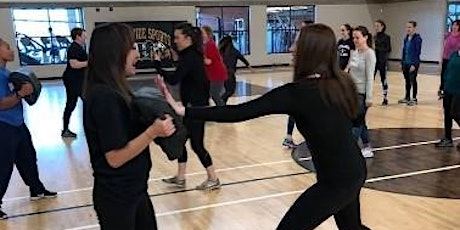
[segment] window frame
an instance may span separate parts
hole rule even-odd
[[[288,8],[289,20],[289,26],[296,26],[293,28],[281,28],[281,27],[266,29],[267,33],[265,34],[266,38],[266,52],[268,55],[275,54],[286,54],[291,52],[289,50],[292,45],[297,34],[301,30],[297,26],[293,25],[292,19],[293,14],[291,13],[296,10],[292,9],[298,7],[303,7],[312,8],[313,13],[313,17],[311,20],[315,21],[316,13],[316,5],[289,5],[285,6],[275,5],[267,5],[266,13],[267,19],[266,23],[268,27],[269,22],[268,11],[269,8]],[[274,46],[275,42],[273,41],[275,40],[273,32],[270,39],[268,35],[269,31],[275,32],[280,31],[285,31],[284,34],[288,34],[288,37],[290,37],[293,39],[286,40],[286,46],[281,48],[277,50]],[[268,47],[270,43],[272,47]],[[271,41],[269,44],[269,38]],[[308,19],[303,19],[306,20]]]
[[[250,34],[250,7],[248,6],[197,6],[195,7],[196,11],[196,25],[201,27],[202,26],[203,26],[200,21],[201,17],[200,16],[199,10],[203,8],[218,8],[220,13],[219,27],[218,31],[213,28],[213,34],[217,34],[219,37],[223,37],[224,35],[231,34],[234,41],[238,37],[233,34],[245,33],[247,37],[245,41],[242,42],[246,43],[247,50],[242,50],[238,42],[236,46],[236,47],[240,52],[243,55],[250,55],[251,53]],[[224,23],[223,18],[224,20],[224,8],[243,8],[247,9],[247,16],[246,29],[244,30],[225,30],[223,23]],[[219,41],[215,41],[216,43]]]
[[[67,62],[66,52],[72,41],[70,33],[71,29],[70,27],[79,27],[84,28],[85,23],[84,18],[84,12],[83,8],[78,7],[60,8],[62,7],[52,8],[38,8],[32,7],[30,8],[10,8],[11,15],[15,34],[16,47],[19,55],[19,62],[20,66],[45,66],[66,64]],[[23,31],[24,29],[18,28],[18,24],[27,23],[34,23],[47,24],[47,28],[42,28],[47,31],[52,28],[59,24],[66,24],[69,29],[69,33],[61,34],[57,34],[56,31],[51,31],[42,35],[29,35]],[[15,17],[15,10],[46,10],[47,21],[42,18],[38,19],[28,18],[27,19]],[[57,18],[53,18],[52,13],[53,10],[65,10],[68,15],[72,10],[77,16],[75,18],[64,20]]]

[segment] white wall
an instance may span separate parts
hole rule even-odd
[[[352,27],[360,25],[365,26],[373,33],[373,22],[383,16],[380,10],[382,6],[378,4],[368,4],[366,5],[323,5],[317,6],[316,15],[316,22],[323,23],[333,28],[338,37],[339,28],[341,25],[347,23],[351,25]]]
[[[390,56],[392,58],[401,59],[401,53],[403,41],[406,34],[405,30],[406,22],[413,20],[417,22],[417,31],[421,36],[423,40],[421,57],[422,61],[440,61],[442,57],[442,46],[445,30],[447,3],[443,0],[424,0],[420,1],[400,3],[384,4],[383,9],[384,19],[387,25],[387,32],[391,37],[393,50]]]
[[[16,50],[14,31],[12,19],[11,14],[11,10],[6,8],[0,8],[0,31],[2,31],[1,35],[0,33],[0,38],[5,41],[9,43],[11,45],[12,49]],[[15,52],[15,60],[13,63],[9,63],[7,67],[10,68],[16,68],[19,64],[18,52]]]

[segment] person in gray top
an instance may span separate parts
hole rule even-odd
[[[362,26],[357,26],[353,32],[353,40],[357,49],[352,54],[348,67],[349,73],[356,85],[358,93],[359,103],[359,109],[360,109],[358,117],[355,121],[353,131],[356,139],[361,138],[363,145],[362,153],[364,157],[373,157],[373,153],[371,149],[365,117],[368,109],[372,105],[372,101],[374,78],[374,74],[376,63],[376,56],[374,51],[372,48],[372,36],[366,27]]]

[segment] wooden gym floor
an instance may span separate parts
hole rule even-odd
[[[285,135],[287,116],[275,115],[235,124],[224,124],[208,123],[206,128],[205,143],[212,156],[223,186],[220,190],[208,192],[196,191],[192,189],[206,177],[205,171],[191,150],[188,167],[187,189],[180,190],[162,183],[160,179],[176,173],[176,162],[169,162],[157,146],[151,145],[154,164],[150,174],[149,190],[156,212],[159,229],[170,230],[204,230],[275,229],[281,218],[300,193],[315,182],[314,173],[299,166],[291,157],[291,151],[281,148],[281,142]],[[449,230],[460,229],[460,155],[455,148],[444,150],[435,149],[432,142],[441,137],[443,120],[441,102],[437,100],[436,93],[439,81],[437,76],[419,74],[419,105],[411,107],[395,103],[403,96],[404,82],[401,73],[391,72],[389,76],[390,94],[390,106],[381,107],[381,90],[379,78],[376,79],[374,103],[368,114],[368,125],[371,130],[371,141],[376,149],[374,159],[368,160],[369,178],[361,196],[363,222],[374,230]],[[42,229],[98,229],[96,216],[92,206],[91,189],[93,179],[82,125],[81,102],[71,118],[71,129],[79,135],[76,140],[61,140],[62,113],[65,103],[65,93],[61,81],[45,82],[41,97],[36,105],[26,108],[26,118],[37,150],[40,176],[46,187],[59,192],[58,198],[30,202],[28,189],[15,171],[4,199],[3,210],[10,215],[9,219],[0,221],[0,230]],[[275,68],[266,70],[258,70],[254,73],[242,72],[238,74],[238,96],[231,99],[231,103],[243,102],[256,97],[270,89],[290,81],[291,73],[288,68]],[[130,80],[135,86],[154,83],[145,75]],[[317,228],[321,230],[337,229],[332,218]],[[296,142],[303,142],[296,130],[294,134]],[[454,132],[454,136],[460,136],[460,132]]]

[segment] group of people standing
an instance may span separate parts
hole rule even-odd
[[[205,121],[230,122],[239,122],[271,114],[286,114],[296,121],[301,135],[307,140],[317,172],[317,182],[305,191],[289,209],[279,224],[278,229],[313,229],[333,215],[339,229],[370,229],[361,222],[359,195],[367,175],[364,157],[373,157],[373,151],[367,152],[366,148],[370,148],[366,120],[367,109],[372,105],[373,84],[376,71],[380,72],[384,98],[381,105],[388,105],[388,88],[386,73],[391,45],[384,21],[378,20],[375,24],[376,33],[375,40],[365,26],[352,27],[346,24],[341,26],[342,38],[338,43],[331,28],[322,24],[311,23],[302,27],[292,53],[294,70],[293,82],[274,89],[258,98],[239,105],[226,106],[227,98],[234,92],[236,63],[242,56],[233,46],[231,37],[223,37],[218,49],[212,38],[212,29],[205,27],[199,28],[187,23],[179,24],[174,31],[174,41],[178,51],[177,70],[171,73],[162,70],[157,56],[155,62],[159,75],[157,85],[177,114],[183,116],[191,146],[207,172],[207,179],[195,188],[199,190],[218,189],[220,185],[210,154],[204,146]],[[157,229],[154,209],[147,192],[149,173],[152,165],[149,145],[156,137],[167,137],[176,132],[172,117],[159,118],[146,128],[136,117],[132,102],[133,94],[126,78],[135,75],[140,54],[136,48],[133,29],[123,23],[108,23],[97,26],[92,33],[88,56],[84,50],[85,30],[77,28],[71,31],[74,42],[68,50],[69,62],[63,77],[67,95],[67,101],[64,117],[63,137],[77,137],[68,128],[69,118],[79,96],[83,98],[83,120],[94,176],[93,203],[102,229]],[[32,92],[29,84],[14,92],[8,89],[6,63],[12,60],[12,52],[8,44],[0,39],[0,131],[20,142],[13,142],[0,138],[0,143],[12,154],[0,154],[9,165],[0,168],[2,196],[10,177],[13,163],[17,165],[20,172],[23,165],[29,163],[28,171],[23,168],[21,175],[31,189],[31,198],[55,197],[57,193],[46,190],[38,178],[35,151],[31,143],[30,134],[23,121],[21,99]],[[459,36],[459,22],[455,21],[453,32],[446,37],[446,47],[452,47],[446,55],[444,71],[445,84],[440,87],[440,94],[444,99],[445,112],[451,127],[453,117],[458,122],[460,118],[450,116],[449,107],[460,115],[460,107],[450,107],[460,93],[460,81],[455,78],[460,69]],[[407,25],[407,35],[404,41],[401,65],[406,82],[406,96],[401,101],[410,105],[417,104],[417,86],[416,77],[420,62],[421,37],[415,32],[416,22],[410,21]],[[178,171],[176,175],[162,181],[184,188],[186,183],[187,150],[185,149],[178,161]],[[174,101],[164,81],[172,85],[180,84],[181,105]],[[361,137],[365,149],[360,151],[357,141]],[[440,143],[452,144],[446,131],[446,137]],[[217,106],[209,107],[210,96]],[[0,218],[7,217],[0,209]],[[229,93],[223,94],[227,84]],[[329,144],[330,139],[337,142],[333,145]],[[414,87],[412,99],[409,92]],[[82,74],[82,79],[73,79]]]

